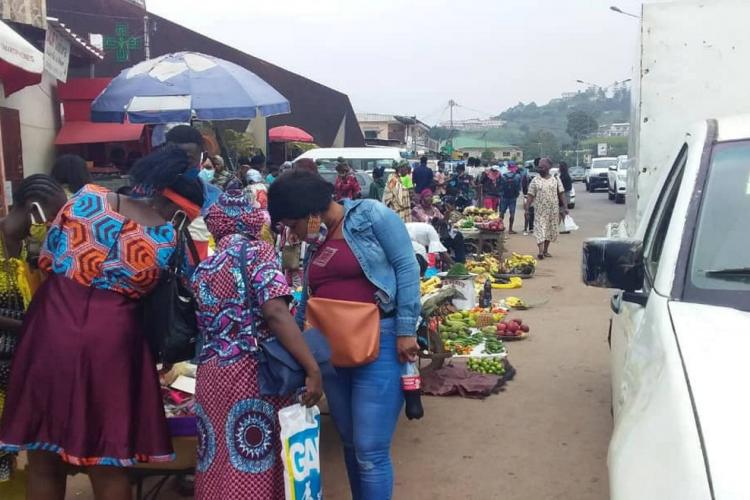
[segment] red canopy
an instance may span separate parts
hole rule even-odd
[[[311,143],[314,142],[314,138],[308,133],[300,128],[289,126],[279,126],[270,129],[268,133],[269,137],[269,142],[307,142]]]
[[[140,141],[144,126],[143,124],[117,123],[94,123],[86,121],[70,121],[65,123],[58,133],[55,141],[55,145],[85,144],[115,142],[125,142]]]

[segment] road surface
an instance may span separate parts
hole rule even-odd
[[[519,372],[503,393],[481,401],[453,398],[424,397],[425,417],[419,421],[401,420],[393,448],[396,476],[395,499],[407,499],[602,500],[608,497],[606,454],[611,427],[607,335],[609,315],[608,291],[583,287],[580,277],[580,249],[583,238],[602,235],[605,223],[623,218],[625,206],[608,201],[604,191],[589,195],[579,182],[577,208],[571,212],[581,229],[576,234],[564,235],[549,250],[555,257],[540,262],[535,279],[525,281],[523,289],[500,293],[497,297],[516,295],[532,302],[550,299],[545,305],[518,314],[532,329],[529,340],[509,344],[510,360]],[[328,417],[324,417],[321,449],[326,500],[349,499],[342,457],[335,432]],[[508,250],[536,254],[533,237],[519,234],[509,238]],[[70,482],[68,499],[92,499],[86,479],[79,476]],[[167,490],[160,498],[181,498]]]

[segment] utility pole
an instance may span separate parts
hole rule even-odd
[[[144,27],[144,52],[145,60],[149,60],[151,58],[150,35],[149,18],[145,0],[143,0],[144,15],[143,19]]]

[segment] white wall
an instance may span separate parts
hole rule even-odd
[[[42,82],[38,85],[27,87],[5,98],[4,91],[0,94],[0,107],[4,107],[19,110],[24,169],[24,175],[27,176],[38,173],[50,173],[55,157],[54,142],[59,125],[59,109],[55,95],[57,83],[55,79],[44,73]]]

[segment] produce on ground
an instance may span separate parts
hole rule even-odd
[[[523,323],[523,321],[519,318],[514,318],[506,321],[502,321],[496,325],[497,336],[503,338],[512,337],[519,337],[530,331],[529,325]]]
[[[484,374],[492,374],[500,376],[504,375],[505,371],[505,366],[501,357],[486,357],[484,358],[469,358],[467,362],[467,368],[471,371]]]
[[[523,255],[513,252],[510,258],[506,258],[502,265],[502,272],[506,274],[524,274],[526,275],[534,273],[537,263],[536,259],[530,255]]]
[[[499,354],[505,352],[505,347],[498,334],[498,324],[505,318],[506,311],[498,308],[490,309],[476,308],[470,311],[464,311],[448,314],[438,327],[438,331],[443,341],[445,348],[456,355],[465,355],[472,354],[477,346],[483,345],[482,354]]]
[[[501,262],[495,257],[489,254],[482,254],[476,259],[467,261],[466,266],[470,272],[480,275],[488,273],[493,274],[499,273],[501,268]]]
[[[506,297],[505,300],[505,304],[509,307],[513,309],[520,310],[525,310],[529,308],[528,304],[522,299],[518,297]]]

